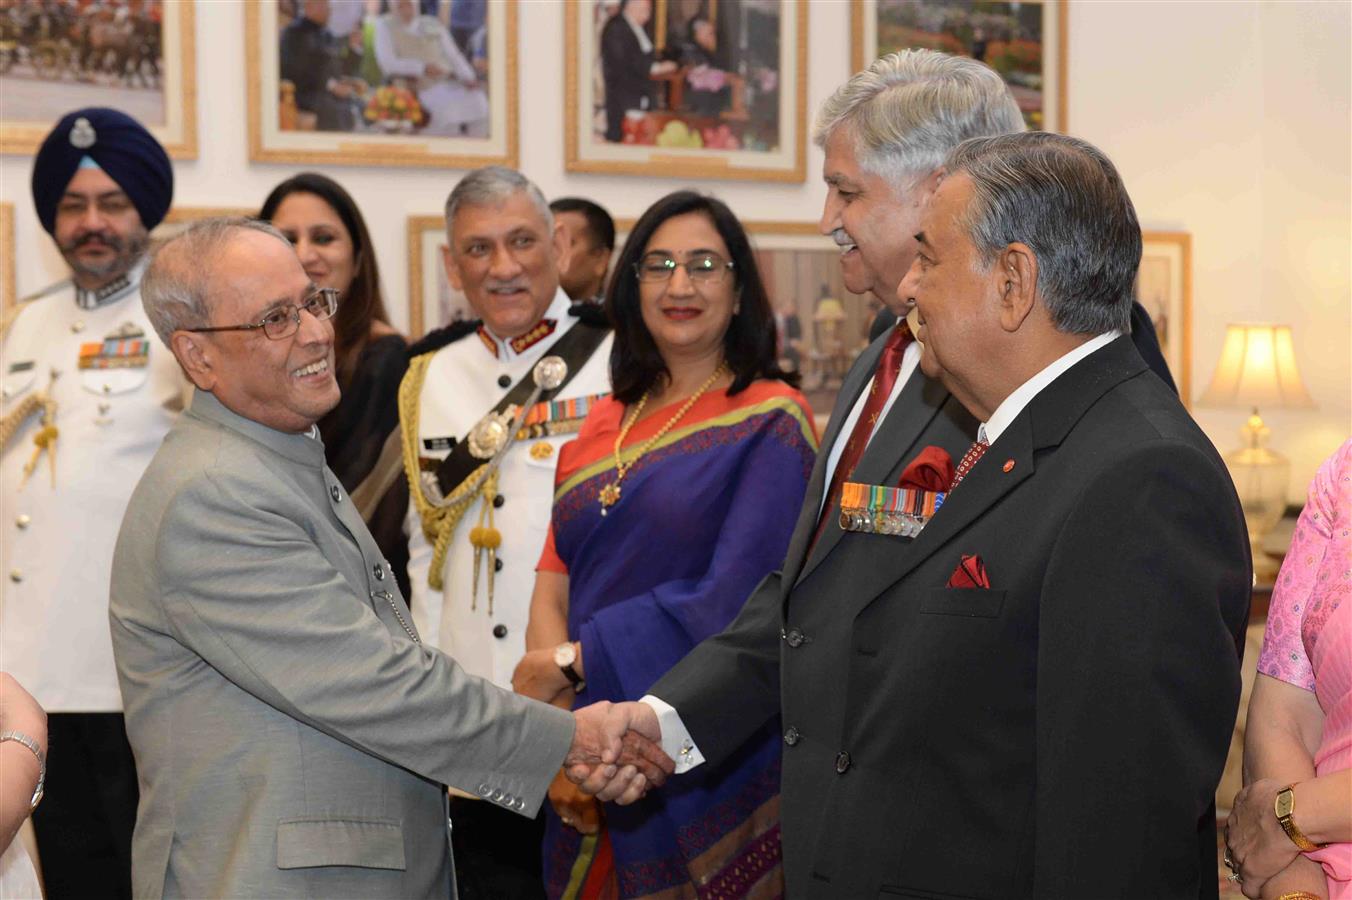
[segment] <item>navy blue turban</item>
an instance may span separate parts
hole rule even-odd
[[[37,214],[45,230],[50,234],[54,233],[57,205],[83,159],[88,156],[126,193],[137,210],[143,226],[149,231],[159,224],[170,207],[173,191],[173,174],[170,161],[164,149],[145,127],[126,114],[110,108],[91,107],[68,113],[45,139],[35,159],[32,176],[32,192]]]

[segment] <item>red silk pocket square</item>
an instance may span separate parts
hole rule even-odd
[[[951,456],[942,448],[932,445],[924,448],[903,471],[899,479],[898,486],[902,488],[933,492],[945,492],[949,490],[955,477],[955,469]]]
[[[951,588],[967,588],[990,589],[990,583],[984,563],[978,555],[962,555],[960,563],[948,580],[946,587]]]

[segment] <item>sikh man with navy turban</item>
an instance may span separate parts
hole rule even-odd
[[[130,848],[138,798],[137,778],[125,731],[107,620],[113,543],[130,494],[181,406],[181,376],[172,356],[157,344],[140,299],[140,280],[147,263],[148,232],[163,220],[172,200],[173,172],[165,150],[141,124],[117,110],[87,107],[64,116],[42,144],[33,163],[32,194],[37,216],[69,267],[69,278],[20,301],[15,315],[4,317],[0,372],[0,409],[7,423],[19,423],[0,451],[0,564],[6,572],[0,584],[0,660],[49,713],[45,794],[32,815],[48,899],[130,896]]]

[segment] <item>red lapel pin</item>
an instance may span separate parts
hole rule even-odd
[[[1003,472],[1008,473],[1014,468],[1015,464],[1015,459],[1007,459],[1003,465]]]

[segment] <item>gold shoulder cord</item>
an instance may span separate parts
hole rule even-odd
[[[47,452],[52,486],[55,487],[55,454],[59,430],[55,424],[57,404],[52,395],[52,388],[50,382],[48,388],[29,395],[13,410],[0,419],[0,449],[7,445],[14,435],[28,418],[35,413],[40,413],[40,427],[33,439],[35,446],[32,456],[24,466],[19,488],[24,486],[33,473],[43,453]],[[55,382],[56,374],[53,370],[50,381]]]
[[[443,571],[446,553],[453,533],[473,502],[481,496],[485,498],[486,508],[491,516],[491,497],[496,493],[497,473],[486,463],[478,467],[439,504],[427,497],[422,481],[418,450],[420,398],[428,366],[434,351],[413,358],[399,388],[398,404],[402,430],[403,460],[412,498],[419,515],[425,537],[433,544],[433,554],[428,579],[429,586],[435,591],[443,588]],[[475,606],[480,552],[476,541],[475,574],[472,592],[471,609]],[[492,555],[491,551],[488,569],[489,612],[491,616],[493,574]]]

